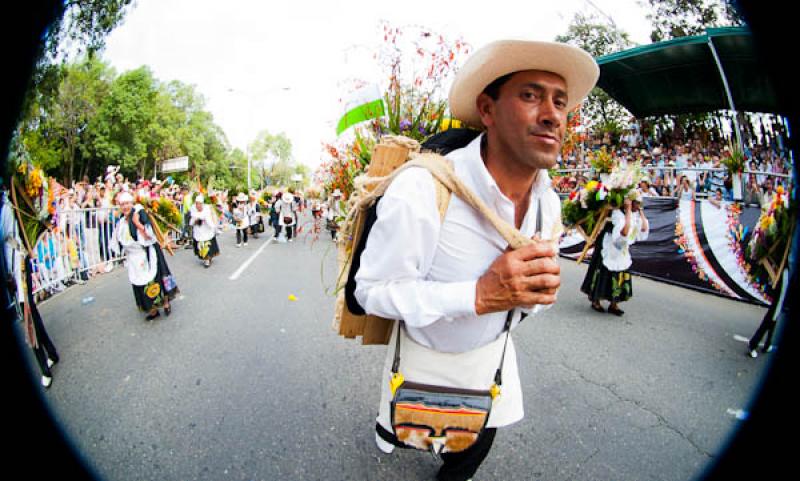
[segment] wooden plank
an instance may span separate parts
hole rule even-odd
[[[362,345],[384,345],[388,344],[391,334],[392,328],[394,321],[392,320],[369,315],[371,316],[365,316],[366,322],[362,339]]]

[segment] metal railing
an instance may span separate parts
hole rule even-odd
[[[109,208],[88,208],[57,210],[54,227],[41,235],[34,245],[32,260],[32,286],[34,294],[44,291],[51,295],[60,292],[73,283],[82,283],[97,274],[109,272],[125,258],[122,254],[115,254],[115,250],[111,248],[112,235],[121,214],[117,207]],[[182,235],[170,230],[164,233],[173,243],[177,243]]]
[[[642,166],[642,171],[668,171],[672,172],[677,171],[695,171],[700,172],[704,171],[713,172],[727,172],[726,168],[689,167],[662,166]],[[751,175],[769,176],[783,178],[791,178],[793,174],[787,174],[764,171],[759,171],[743,170],[743,176]],[[584,167],[580,168],[570,168],[564,169],[560,168],[555,170],[560,173],[565,172],[567,173],[572,172],[592,172],[595,170],[590,167]]]

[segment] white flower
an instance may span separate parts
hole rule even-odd
[[[597,199],[601,201],[605,200],[608,194],[608,190],[607,190],[604,185],[603,188],[599,189],[597,193]]]

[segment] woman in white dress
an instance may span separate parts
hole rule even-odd
[[[218,256],[220,251],[216,239],[216,228],[217,224],[215,215],[212,211],[213,207],[204,203],[204,197],[199,193],[194,200],[194,204],[190,210],[190,224],[192,227],[192,234],[194,241],[194,253],[203,263],[206,268],[210,267],[213,257]]]
[[[606,299],[610,303],[607,312],[620,316],[624,313],[617,304],[629,300],[632,296],[632,282],[629,270],[632,263],[629,247],[636,242],[646,240],[649,233],[649,224],[644,214],[641,195],[634,189],[625,200],[622,209],[618,208],[612,211],[611,218],[596,241],[589,267],[580,290],[587,294],[594,310],[601,312],[606,311],[599,302]]]
[[[131,193],[124,192],[119,195],[118,201],[123,215],[116,227],[112,239],[112,248],[119,251],[120,247],[125,256],[129,280],[132,284],[137,307],[142,311],[147,313],[146,320],[152,320],[159,316],[159,308],[163,308],[165,315],[169,316],[171,312],[171,301],[179,291],[175,280],[170,271],[160,246],[157,241],[149,218],[141,205],[135,204]]]

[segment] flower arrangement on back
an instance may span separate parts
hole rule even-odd
[[[635,188],[642,177],[641,167],[638,163],[630,164],[624,167],[614,162],[612,157],[603,149],[593,157],[593,165],[596,163],[600,172],[604,169],[608,170],[605,182],[598,180],[589,181],[586,185],[574,191],[562,202],[562,222],[566,228],[579,228],[585,232],[593,232],[600,222],[605,219],[611,209],[619,208],[623,205],[625,197]]]
[[[794,227],[797,207],[796,202],[791,202],[782,186],[778,186],[770,204],[764,207],[746,248],[745,254],[747,258],[752,260],[750,271],[751,276],[759,283],[774,283],[785,265],[788,254],[792,232]]]

